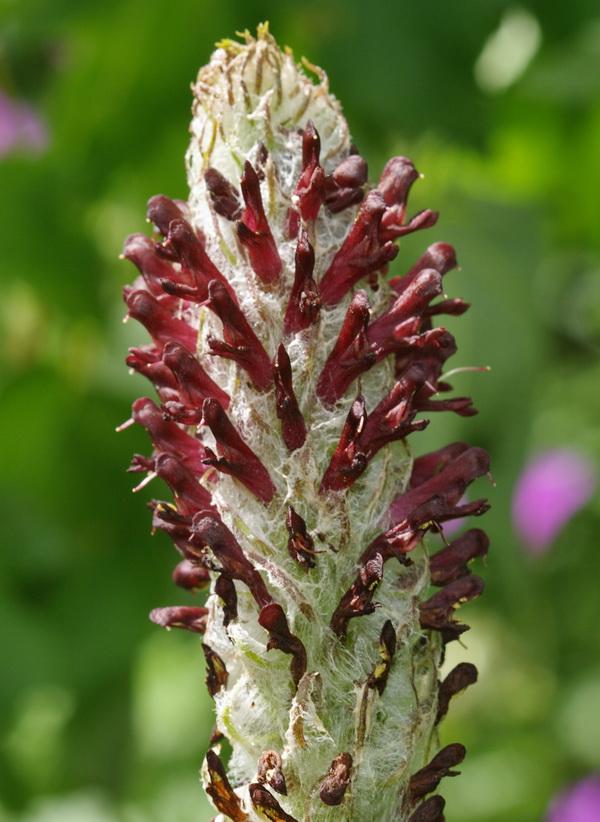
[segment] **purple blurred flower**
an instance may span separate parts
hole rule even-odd
[[[564,448],[540,453],[527,464],[517,482],[513,499],[513,520],[516,531],[532,553],[542,553],[548,549],[564,525],[586,504],[593,494],[596,486],[596,473],[590,460],[574,450]]]
[[[48,141],[48,136],[46,127],[39,115],[29,103],[24,100],[10,98],[0,89],[0,158],[23,148],[40,152],[46,148]]]
[[[600,773],[583,779],[557,797],[550,806],[545,822],[600,822]]]

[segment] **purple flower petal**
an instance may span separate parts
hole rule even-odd
[[[590,460],[573,450],[565,448],[539,453],[527,464],[517,482],[513,498],[513,521],[515,529],[526,546],[534,555],[545,552],[568,521],[586,504],[593,494],[596,486],[596,472]]]
[[[25,147],[41,153],[46,147],[48,142],[47,128],[34,108],[24,100],[12,99],[0,89],[0,157],[20,150]]]
[[[600,822],[600,773],[585,778],[558,796],[551,804],[545,822]]]

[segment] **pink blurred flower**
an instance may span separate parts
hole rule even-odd
[[[545,822],[600,822],[600,774],[596,774],[583,779],[557,797],[550,806]]]
[[[13,99],[0,90],[0,158],[23,148],[40,153],[47,147],[48,137],[46,125],[35,110],[27,101],[19,99]]]
[[[586,504],[593,494],[596,486],[596,472],[590,460],[574,450],[564,448],[541,453],[534,457],[525,467],[516,484],[512,507],[514,527],[522,540],[532,553],[542,553],[548,549],[566,523]]]

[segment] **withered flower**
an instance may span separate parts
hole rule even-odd
[[[386,281],[387,266],[398,254],[397,238],[435,225],[438,215],[429,209],[410,217],[407,197],[420,175],[406,157],[393,157],[374,188],[369,181],[366,162],[352,145],[345,120],[321,69],[296,64],[290,50],[280,51],[265,24],[241,42],[223,41],[197,77],[187,168],[191,196],[186,204],[159,194],[147,204],[155,235],[128,237],[122,254],[138,268],[137,280],[124,290],[128,314],[146,326],[151,343],[130,350],[127,364],[154,384],[158,398],[135,401],[131,421],[144,426],[152,443],[150,456],[136,455],[129,470],[146,475],[138,486],[161,478],[172,491],[173,502],[152,501],[153,528],[169,534],[180,556],[172,579],[192,593],[209,586],[207,604],[156,608],[150,616],[157,624],[202,634],[207,686],[215,702],[216,722],[202,774],[219,820],[334,820],[393,822],[443,820],[444,800],[434,792],[465,755],[459,742],[439,748],[436,729],[453,696],[477,680],[475,667],[464,662],[440,682],[439,669],[446,644],[468,629],[455,610],[484,589],[469,564],[487,554],[488,540],[478,528],[466,531],[429,558],[424,539],[428,531],[443,533],[444,523],[486,511],[486,500],[464,501],[466,488],[489,470],[486,452],[460,443],[413,457],[430,412],[476,413],[467,397],[452,397],[443,371],[457,347],[451,334],[433,319],[467,309],[462,300],[445,297],[442,279],[457,266],[453,248],[434,242],[405,273]],[[226,767],[217,754],[224,735],[234,751]]]

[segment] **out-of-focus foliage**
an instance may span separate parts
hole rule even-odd
[[[453,365],[490,365],[492,373],[464,372],[453,377],[457,393],[473,395],[481,415],[469,420],[436,418],[421,442],[422,450],[461,438],[490,450],[496,487],[479,486],[495,506],[484,523],[492,539],[485,598],[464,610],[472,629],[450,656],[477,662],[481,682],[454,703],[443,732],[443,743],[461,740],[470,750],[460,778],[445,781],[449,822],[529,822],[542,816],[551,796],[568,782],[600,767],[600,675],[598,501],[574,517],[547,553],[531,558],[510,527],[510,501],[517,477],[532,454],[541,449],[576,448],[598,466],[600,382],[600,13],[596,0],[526,0],[517,8],[501,0],[382,1],[368,7],[358,0],[257,0],[172,0],[167,4],[127,0],[6,0],[0,11],[0,88],[13,100],[29,103],[38,119],[37,143],[22,134],[0,159],[2,248],[1,490],[0,635],[3,662],[0,680],[0,821],[5,822],[201,822],[212,815],[196,781],[212,722],[198,641],[191,634],[163,633],[145,617],[153,607],[187,600],[169,581],[175,553],[161,534],[152,538],[144,501],[165,492],[151,487],[131,497],[132,477],[124,472],[131,453],[148,451],[144,432],[131,428],[116,436],[113,428],[128,417],[131,400],[149,389],[121,364],[127,347],[145,339],[139,328],[121,324],[120,286],[134,277],[134,269],[117,258],[125,235],[144,230],[145,201],[155,193],[186,197],[183,163],[191,98],[189,86],[217,40],[269,18],[275,36],[326,69],[374,179],[391,153],[408,154],[426,177],[413,188],[411,211],[427,206],[442,211],[437,228],[406,240],[393,270],[409,266],[428,240],[443,239],[456,245],[462,269],[446,278],[447,293],[472,301],[471,312],[449,324],[461,346]]]

